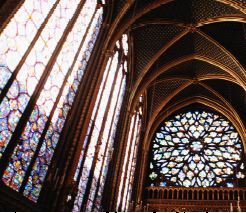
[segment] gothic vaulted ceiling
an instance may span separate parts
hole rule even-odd
[[[113,18],[117,26],[116,34],[128,32],[130,36],[130,53],[131,69],[133,74],[132,83],[132,97],[133,103],[140,94],[145,94],[148,102],[147,110],[148,114],[147,118],[149,122],[153,121],[162,113],[178,105],[186,102],[191,103],[195,102],[215,108],[218,106],[231,111],[235,116],[239,115],[243,123],[246,124],[246,73],[245,69],[246,61],[246,0],[131,0],[127,1],[123,0],[115,1]]]

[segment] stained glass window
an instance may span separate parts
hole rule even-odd
[[[55,4],[56,0],[45,1],[41,0],[26,0],[21,7],[10,21],[3,31],[0,36],[0,41],[1,45],[0,52],[0,69],[1,73],[0,78],[0,93],[6,84],[22,58],[29,51],[30,45],[34,38],[34,37],[39,35],[42,30],[41,26],[46,23],[46,18],[49,13],[52,13],[52,7],[56,8],[57,5]]]
[[[43,74],[50,58],[55,49],[57,44],[61,38],[66,27],[71,18],[72,18],[79,3],[79,0],[75,1],[71,4],[65,0],[61,0],[54,11],[37,41],[27,57],[25,62],[22,66],[18,72],[17,76],[10,88],[6,96],[0,105],[0,111],[7,110],[4,114],[4,119],[8,120],[8,124],[9,124],[7,132],[8,133],[8,137],[5,136],[6,132],[1,130],[0,137],[5,138],[5,141],[0,148],[0,154],[4,151],[23,113]],[[57,91],[56,90],[55,86],[51,92]],[[50,83],[48,80],[46,84]],[[60,62],[57,61],[56,65]],[[59,74],[56,75],[60,78]],[[48,105],[50,106],[52,104],[45,104]]]
[[[8,146],[13,147],[12,155],[6,168],[1,168],[4,172],[1,178],[5,184],[13,189],[22,193],[31,200],[37,202],[45,178],[66,119],[71,108],[76,94],[98,35],[102,22],[103,8],[97,5],[97,0],[88,0],[84,1],[76,0],[72,1],[66,0],[48,1],[26,0],[21,6],[0,35],[0,41],[3,45],[0,49],[0,65],[1,69],[0,84],[0,158],[2,162],[6,160],[5,151]]]
[[[212,112],[202,111],[190,111],[176,115],[162,123],[154,135],[151,146],[152,146],[150,167],[149,180],[151,186],[173,186],[196,187],[212,187],[217,186],[232,187],[237,185],[237,179],[245,178],[244,169],[244,165],[241,161],[243,152],[242,141],[234,126],[223,116]]]
[[[139,139],[141,127],[142,105],[143,97],[141,96],[139,100],[139,106],[138,108],[132,116],[129,130],[127,143],[125,152],[123,165],[120,182],[118,195],[117,202],[117,209],[123,211],[127,211],[129,206],[132,191],[134,176],[136,160],[137,156],[137,152],[139,144]]]
[[[123,98],[125,90],[127,69],[127,63],[126,58],[128,51],[127,36],[123,35],[122,39],[116,43],[116,50],[113,55],[109,58],[103,77],[91,117],[91,121],[89,125],[78,165],[74,178],[74,180],[78,182],[78,191],[74,206],[74,211],[101,211],[101,200],[109,164],[113,150],[114,144],[114,137]]]

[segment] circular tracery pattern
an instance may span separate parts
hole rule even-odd
[[[234,186],[236,178],[240,179],[244,178],[244,165],[241,161],[242,151],[242,144],[238,134],[233,126],[223,117],[210,112],[200,111],[188,112],[177,115],[168,121],[156,131],[152,143],[152,148],[149,179],[152,186],[173,186],[198,187],[221,186],[226,186],[230,187]]]

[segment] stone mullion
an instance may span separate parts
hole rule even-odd
[[[106,189],[103,196],[104,196],[104,200],[108,200],[104,203],[106,211],[114,210],[113,211],[116,209],[118,189],[119,185],[119,181],[121,177],[121,168],[122,160],[124,157],[125,142],[128,136],[127,131],[129,127],[131,120],[130,116],[131,114],[127,107],[129,105],[130,93],[130,89],[132,85],[133,74],[134,73],[130,71],[134,68],[133,66],[132,59],[131,55],[133,55],[133,48],[130,48],[133,44],[132,40],[130,36],[128,36],[129,40],[128,43],[129,47],[128,58],[128,68],[129,66],[130,70],[128,73],[126,86],[126,90],[124,99],[122,103],[122,106],[126,106],[125,110],[120,112],[120,119],[122,122],[117,127],[116,137],[118,142],[116,145],[112,159],[111,163],[109,171],[109,175],[107,179],[108,184],[110,184],[109,188]]]
[[[112,184],[113,188],[112,192],[113,191],[111,199],[109,208],[113,210],[116,209],[118,200],[118,198],[120,183],[122,171],[122,165],[124,161],[125,153],[126,148],[127,144],[129,128],[131,124],[131,119],[133,115],[133,113],[131,113],[128,111],[126,111],[123,115],[126,119],[123,126],[123,130],[121,134],[121,138],[122,137],[119,143],[119,149],[115,156],[116,159],[117,157],[117,160],[115,164],[115,172],[116,174],[113,178]],[[128,105],[130,93],[128,93],[128,95],[126,99]]]
[[[107,75],[102,89],[102,93],[101,93],[100,97],[96,111],[95,116],[96,117],[92,118],[92,122],[93,122],[90,133],[92,135],[93,132],[95,127],[95,121],[97,117],[99,110],[100,105],[103,94],[103,92],[106,86],[107,81],[111,67],[112,66],[113,58],[112,58],[110,63]],[[90,144],[91,138],[92,137],[88,138],[88,141],[84,151],[83,159],[82,159],[80,167],[80,171],[79,175],[77,179],[77,186],[79,185],[80,177],[81,179],[82,172],[86,158]]]
[[[66,40],[67,37],[69,33],[73,27],[77,19],[84,4],[84,2],[81,2],[77,7],[75,13],[72,18],[67,25],[63,35],[60,39],[57,46],[56,46],[55,50],[48,63],[45,69],[33,94],[30,99],[29,103],[24,111],[24,112],[18,123],[16,128],[10,141],[4,153],[3,154],[2,159],[0,163],[0,176],[2,176],[4,171],[8,165],[9,161],[14,150],[19,141],[19,139],[33,110],[35,106],[37,100],[39,96],[42,91],[46,81],[48,77],[49,76],[53,66],[54,65],[59,54],[62,49],[62,46]]]
[[[87,154],[89,147],[89,143],[90,145],[89,141],[91,140],[91,137],[95,127],[95,122],[96,121],[92,120],[92,124],[91,129],[89,133],[88,142],[84,150],[84,153],[83,158],[81,162],[79,172],[78,177],[75,183],[76,187],[80,186],[79,185],[79,182],[82,174],[84,163],[86,159]],[[69,170],[70,174],[70,179],[72,179],[73,178],[75,173],[74,173],[70,171]],[[88,129],[89,128],[85,129],[88,130]],[[76,161],[77,163],[79,162],[77,161]],[[82,151],[81,149],[81,151],[80,154]],[[84,143],[84,140],[83,141]]]
[[[87,66],[81,85],[80,85],[72,108],[70,114],[65,123],[63,132],[60,137],[62,141],[59,145],[56,153],[55,153],[53,162],[56,164],[50,174],[50,177],[55,184],[55,188],[56,200],[52,203],[53,209],[60,210],[63,208],[60,204],[62,202],[66,199],[65,196],[67,190],[67,186],[71,183],[74,175],[73,171],[75,171],[77,167],[78,161],[74,162],[74,157],[76,157],[76,152],[81,146],[79,142],[81,135],[86,135],[87,128],[83,128],[86,123],[88,124],[89,120],[85,118],[85,115],[89,117],[91,113],[89,105],[92,100],[94,89],[92,88],[96,88],[98,79],[95,71],[99,71],[106,65],[103,65],[103,61],[106,55],[104,52],[102,56],[101,51],[102,49],[104,40],[107,35],[107,25],[103,23],[98,36],[95,46]],[[95,73],[95,75],[90,75],[91,71]],[[66,143],[66,141],[73,141],[70,143]],[[99,60],[99,64],[94,62]]]
[[[69,71],[70,74],[74,68],[75,64],[78,59],[78,57],[80,53],[81,49],[83,46],[88,33],[90,28],[91,28],[92,23],[94,18],[97,11],[98,10],[95,10],[91,20],[90,21],[84,36],[81,42],[77,52],[74,59],[73,63]],[[64,88],[66,84],[66,82],[68,78],[67,78],[65,79],[64,80],[64,84],[60,90],[61,93]],[[67,118],[68,120],[70,113],[71,109],[70,108]],[[59,100],[61,95],[62,95],[62,93],[58,95],[59,97],[58,101]],[[52,117],[52,113],[49,118],[51,121]],[[47,171],[46,179],[49,179],[48,178],[48,173]],[[60,139],[58,142],[58,144],[59,144],[61,140],[61,136]],[[55,152],[54,151],[54,155],[53,157],[55,156]],[[54,111],[55,109],[57,107],[54,107]],[[49,126],[48,124],[48,120],[47,123],[48,127]],[[40,198],[42,201],[41,195]],[[53,105],[55,106],[58,104]],[[69,75],[66,76],[69,77]],[[44,181],[46,182],[48,180]],[[64,126],[65,128],[65,123]],[[62,131],[63,133],[63,130]]]
[[[105,89],[107,81],[111,67],[112,67],[113,58],[112,56],[108,71],[105,81],[103,85],[102,92],[100,96],[100,97],[96,111],[95,116],[93,119],[92,117],[93,121],[92,119],[93,124],[91,128],[90,134],[92,135],[93,132],[95,127],[95,121],[97,117],[99,110],[100,105],[103,94],[104,89]],[[80,180],[82,173],[85,161],[87,157],[88,150],[90,145],[91,138],[92,137],[88,138],[88,141],[85,148],[83,158],[81,162],[80,168],[80,172],[76,182],[76,185],[78,188]],[[86,131],[88,131],[87,128]],[[73,175],[73,174],[74,173],[70,174]],[[88,186],[88,181],[87,184]]]
[[[119,141],[115,144],[115,147],[111,162],[110,163],[108,174],[106,181],[106,185],[110,186],[106,188],[105,189],[103,193],[103,204],[105,208],[105,210],[109,211],[116,208],[114,205],[116,205],[117,199],[116,193],[117,187],[118,182],[117,181],[120,175],[119,171],[122,158],[122,151],[124,138],[126,138],[126,135],[123,135],[123,132],[126,132],[128,125],[129,127],[130,120],[129,116],[129,112],[125,109],[125,111],[121,111],[119,119],[119,120],[123,122],[118,124],[121,124],[117,126],[117,128],[115,140]],[[122,105],[123,106],[127,105],[129,97],[129,92],[126,88],[126,92]],[[122,132],[119,130],[123,129],[123,131]],[[121,137],[123,139],[118,139]]]
[[[119,192],[120,183],[122,171],[121,167],[124,161],[124,152],[127,144],[126,143],[119,147],[120,158],[119,156],[115,164],[115,168],[117,172],[117,176],[113,176],[113,181],[112,185],[113,191],[111,195],[110,205],[108,206],[109,210],[112,210],[117,208],[117,204],[118,200],[117,200]],[[128,130],[131,123],[131,115],[128,111],[126,114],[127,118],[124,127],[123,125],[125,132],[124,130],[125,134],[123,136],[121,142],[122,140],[122,142],[118,144],[120,145],[122,144],[123,140],[124,142],[127,141],[128,136],[127,131]],[[117,157],[117,156],[118,155],[114,156]]]
[[[140,132],[140,130],[141,128],[139,123],[137,124],[138,126],[137,133],[136,138],[137,136],[134,146],[133,158],[131,163],[131,167],[134,167],[132,166],[135,160],[136,163],[137,152],[138,146],[139,137],[138,139]],[[129,178],[130,177],[129,185],[128,186],[126,199],[127,198],[129,198],[127,197],[132,195],[129,195],[129,192],[131,184],[133,185],[134,179],[133,168],[131,168],[130,174]],[[142,122],[141,121],[141,120],[140,118],[138,122]],[[134,173],[136,171],[135,169]],[[127,211],[127,209],[124,210]],[[126,200],[127,203],[127,199]]]
[[[107,139],[107,144],[104,152],[103,161],[100,171],[99,180],[97,184],[95,196],[93,203],[92,211],[94,210],[95,206],[95,202],[97,198],[97,195],[100,187],[101,177],[102,179],[103,166],[105,162],[106,158],[107,150],[108,150],[110,141],[109,141],[111,133],[112,133],[113,129],[114,120],[112,120],[110,127],[110,131]],[[122,84],[125,76],[123,74],[121,81],[119,89],[116,103],[115,108],[113,114],[113,118],[115,117],[117,106],[118,102],[120,97],[119,96],[120,93],[122,88]]]
[[[132,141],[134,140],[133,136],[134,137],[135,128],[137,117],[136,113],[133,115],[131,116],[135,116],[134,118],[131,135],[129,135],[130,139],[128,142],[128,136],[127,139],[127,143],[129,143],[130,144],[129,147],[129,153],[127,157],[127,161],[126,162],[128,162],[129,162],[131,153],[130,154],[132,146],[131,145]],[[124,177],[119,178],[121,183],[121,178],[123,178],[123,181],[121,194],[121,198],[119,206],[119,210],[122,211],[122,203],[124,195],[124,188],[126,181],[127,177],[127,173],[128,167],[127,163],[126,164],[126,165]],[[124,157],[123,160],[123,166],[121,170],[121,174],[122,174],[123,170],[122,170],[124,166]],[[117,198],[119,196],[119,192],[118,190],[118,194]],[[126,147],[127,149],[127,145],[126,143]],[[126,151],[126,149],[124,150]],[[124,153],[126,154],[128,153]]]
[[[39,142],[33,157],[26,173],[20,189],[20,193],[24,191],[24,188],[28,180],[29,175],[30,175],[35,162],[39,152],[41,148],[45,138],[46,134],[51,123],[52,118],[57,107],[57,105],[62,95],[64,89],[67,83],[67,81],[69,77],[73,70],[79,55],[82,47],[86,38],[86,34],[87,35],[90,28],[93,20],[95,16],[97,10],[96,9],[91,19],[84,36],[80,43],[79,47],[73,60],[72,64],[67,73],[64,79],[61,87],[58,94],[55,102],[52,108],[51,112],[45,125],[45,127],[39,140]]]
[[[42,24],[38,30],[35,36],[29,46],[25,53],[18,64],[15,69],[12,73],[10,78],[5,86],[2,91],[0,95],[0,103],[1,103],[9,90],[12,84],[16,78],[19,71],[25,62],[27,58],[37,41],[40,37],[40,36],[48,22],[53,13],[60,1],[61,0],[57,0],[55,4],[53,6]]]
[[[102,97],[103,93],[103,91],[105,87],[109,72],[108,71],[106,78],[106,80],[103,86],[101,95],[100,96],[100,97],[97,108],[95,115],[95,117],[97,116],[98,112]],[[71,172],[70,170],[70,175],[74,175],[76,170],[78,161],[79,161],[80,155],[82,150],[80,150],[79,154],[73,161],[76,166],[76,168],[75,166]],[[88,140],[88,142],[85,148],[84,155],[83,159],[81,163],[81,167],[82,169],[84,164],[85,158],[85,157],[87,154],[87,153],[89,146],[90,142],[89,141],[91,140]],[[82,134],[82,137],[80,137],[81,141],[83,141],[84,144],[84,140],[86,136],[88,129],[88,127],[84,129],[84,133],[85,135]],[[92,119],[93,125],[92,129],[94,129],[94,125],[95,121],[94,118],[89,118],[89,123]],[[112,58],[110,64],[109,69],[111,68],[113,59]],[[93,100],[96,101],[97,97],[96,95],[96,98]],[[94,110],[95,104],[94,107],[93,106],[92,111]],[[79,177],[82,175],[80,174],[79,174]],[[77,180],[78,182],[80,178],[77,178],[79,179]]]
[[[129,56],[129,65],[131,72],[131,85],[132,87],[134,83],[133,82],[133,81],[135,74],[133,71],[135,70],[134,61],[134,40],[131,34],[131,36],[130,36],[129,34],[129,49],[130,47]],[[129,192],[130,184],[129,182],[128,190],[127,191],[127,195]],[[134,7],[136,8],[137,4],[138,3],[134,2],[136,3]],[[133,184],[135,180],[133,179],[132,185]],[[132,189],[132,193],[134,191],[133,187]],[[132,174],[132,170],[131,168],[131,172]],[[136,173],[136,168],[135,171]],[[136,155],[135,157],[137,157]],[[137,156],[137,153],[136,154]],[[130,176],[131,178],[131,175]]]
[[[90,193],[90,191],[93,179],[94,173],[98,159],[99,150],[102,142],[101,142],[107,119],[110,106],[112,102],[112,98],[114,89],[116,84],[118,73],[120,70],[121,63],[122,53],[119,53],[118,59],[119,57],[118,63],[115,74],[113,84],[110,91],[110,95],[106,108],[106,110],[103,116],[103,119],[100,131],[98,138],[98,142],[95,148],[95,153],[93,159],[92,165],[91,167],[89,176],[85,193],[82,204],[81,209],[81,210],[85,211],[86,209],[86,204],[88,201]],[[101,103],[101,100],[104,93],[105,88],[107,84],[107,81],[108,79],[105,80],[104,88],[103,88],[101,96],[98,107],[95,117],[96,120],[97,118],[97,117]],[[111,70],[111,66],[110,69],[108,71],[108,76]],[[89,140],[88,143],[88,147],[90,143],[90,141]],[[86,154],[85,157],[83,158],[86,158]]]
[[[142,167],[139,162],[144,162],[145,155],[146,151],[144,149],[144,140],[143,133],[144,135],[143,129],[143,125],[141,125],[140,134],[138,154],[136,164],[136,169],[135,171],[136,177],[134,181],[134,185],[136,186],[133,191],[133,197],[136,204],[140,202],[140,198],[142,193]],[[142,122],[144,121],[142,120],[141,120]]]

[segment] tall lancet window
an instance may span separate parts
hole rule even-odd
[[[133,115],[131,117],[130,127],[129,129],[128,136],[125,153],[124,156],[122,172],[120,180],[119,192],[118,194],[117,205],[117,209],[123,211],[127,211],[128,209],[131,197],[134,178],[135,167],[137,158],[137,154],[139,143],[141,127],[142,122],[143,104],[143,98],[141,95],[139,99],[139,104]]]
[[[104,189],[106,177],[113,150],[115,133],[119,115],[125,90],[127,70],[127,58],[128,50],[127,35],[123,35],[121,39],[116,43],[116,47],[113,55],[109,58],[103,77],[94,107],[84,144],[74,179],[78,184],[78,193],[74,205],[74,211],[97,211],[101,209],[101,204],[102,194]]]
[[[0,33],[0,67],[1,71],[0,80],[0,173],[1,181],[6,185],[22,194],[32,201],[37,202],[44,181],[66,119],[71,108],[76,94],[98,34],[102,21],[103,8],[98,5],[96,0],[88,0],[84,1],[76,0],[51,0],[47,1],[39,0],[25,0]]]

